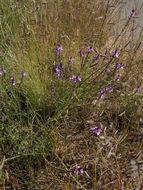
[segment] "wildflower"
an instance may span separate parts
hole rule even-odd
[[[98,125],[93,128],[91,128],[92,132],[98,136],[99,136],[102,131],[101,127]]]
[[[64,67],[62,63],[61,62],[59,66],[56,66],[53,68],[54,72],[59,76],[57,77],[62,77],[62,72],[64,71]]]
[[[79,173],[78,169],[75,169],[74,172],[76,174],[78,174]]]
[[[142,87],[140,86],[141,85],[137,86],[137,91],[140,92],[142,91]]]
[[[93,58],[93,63],[94,63],[99,60],[99,55],[95,55]]]
[[[55,67],[55,72],[58,72],[56,73],[60,72],[60,71],[59,67]]]
[[[121,79],[120,75],[117,75],[116,80],[119,81],[120,81],[120,77]]]
[[[92,46],[88,46],[87,51],[89,53],[94,52],[94,50]]]
[[[119,69],[123,69],[123,64],[121,63],[116,63],[115,66],[115,68]]]
[[[105,89],[104,89],[99,92],[99,96],[102,100],[105,96]]]
[[[77,76],[77,81],[80,81],[81,83],[81,77],[79,76]]]
[[[117,50],[118,49],[112,51],[112,56],[118,58],[119,56],[119,54]]]
[[[131,13],[131,17],[135,17],[136,15],[136,13],[134,9],[132,9]]]
[[[0,69],[0,75],[4,76],[6,72],[6,70],[1,68]]]
[[[110,93],[111,92],[113,92],[113,88],[110,86],[106,88],[106,91]]]
[[[81,168],[80,171],[81,174],[85,173],[84,172],[83,168]]]
[[[58,45],[56,49],[56,50],[59,54],[63,49],[61,45]]]
[[[6,72],[5,68],[4,70],[3,68],[3,74],[7,73]]]
[[[56,67],[55,70],[56,74],[57,72],[58,77],[61,77],[61,71],[59,67]]]
[[[10,81],[11,79],[11,83],[14,87],[16,84],[16,82],[13,76],[12,78],[11,76]]]
[[[109,73],[110,71],[109,67],[106,67],[106,72]]]
[[[77,77],[74,75],[73,74],[70,78],[70,80],[71,80],[76,83],[77,81]]]
[[[57,59],[63,49],[61,45],[58,45],[56,48],[55,55],[56,53],[56,57]]]
[[[76,83],[79,82],[81,82],[81,77],[79,76],[75,76],[74,74],[70,77],[70,81],[71,80]]]
[[[83,174],[84,172],[84,171],[82,167],[78,166],[77,169],[74,170],[75,175],[76,174],[80,174],[78,173]]]
[[[20,72],[20,73],[22,77],[25,77],[26,75],[27,74],[23,71]]]

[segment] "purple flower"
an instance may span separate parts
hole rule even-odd
[[[141,85],[137,86],[137,91],[140,92],[142,91],[142,87],[140,86]]]
[[[77,82],[76,78],[78,78],[74,75],[73,74],[70,78],[70,80],[74,81],[76,83]]]
[[[63,49],[61,45],[58,45],[56,48],[55,55],[56,53],[56,57],[57,59]]]
[[[92,132],[98,136],[99,136],[102,131],[101,127],[99,125],[95,126],[97,127],[91,128]]]
[[[25,77],[26,75],[27,74],[23,71],[20,72],[20,73],[22,77]]]
[[[7,73],[6,72],[5,68],[4,70],[3,68],[3,74]]]
[[[60,71],[59,67],[56,67],[55,70],[58,74]]]
[[[60,53],[63,49],[61,45],[58,45],[56,49],[56,51]]]
[[[79,173],[78,169],[75,169],[74,172],[74,174],[78,174]]]
[[[77,81],[80,81],[81,83],[81,77],[79,76],[77,76]]]
[[[70,81],[71,80],[76,83],[79,82],[81,82],[81,77],[79,76],[75,76],[74,74],[70,77]]]
[[[0,75],[4,76],[6,72],[6,70],[1,68],[0,69]]]
[[[81,174],[85,173],[84,172],[83,168],[81,168],[80,171]]]
[[[118,49],[112,51],[112,56],[118,58],[119,56],[119,54],[117,50]]]
[[[58,77],[61,77],[61,71],[59,67],[55,67],[55,72],[57,73]]]
[[[16,84],[16,82],[13,76],[12,78],[11,76],[10,81],[11,79],[11,83],[14,87]]]
[[[116,63],[115,66],[115,68],[119,69],[123,69],[123,67],[124,67],[122,63]]]
[[[132,9],[131,13],[131,17],[135,17],[136,15],[136,13],[134,9]]]
[[[74,174],[80,174],[78,173],[83,174],[84,172],[84,171],[82,167],[78,166],[77,169],[74,170]]]
[[[95,55],[93,58],[93,63],[94,63],[99,60],[99,55]]]
[[[94,50],[92,46],[88,46],[87,51],[89,53],[94,52]]]
[[[113,88],[110,86],[106,88],[106,91],[110,93],[113,92]]]
[[[104,89],[99,92],[99,96],[102,100],[104,98],[106,94],[104,93],[106,92],[105,89]]]
[[[120,81],[120,77],[121,79],[120,75],[117,75],[116,80],[119,81]]]
[[[109,73],[110,72],[110,68],[108,67],[106,67],[106,72]]]

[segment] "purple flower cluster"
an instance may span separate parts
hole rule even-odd
[[[16,85],[16,81],[14,77],[12,76],[10,79],[12,86],[15,86]],[[27,74],[23,71],[19,72],[19,73],[22,77],[21,81],[22,83],[23,79],[26,75]]]
[[[55,52],[56,58],[57,59],[58,58],[60,54],[63,49],[61,45],[58,45],[56,48]]]
[[[136,15],[136,13],[134,9],[132,9],[131,13],[131,17],[135,17]]]
[[[12,76],[11,75],[10,80],[11,83],[14,87],[16,85],[16,81],[14,77]],[[1,68],[0,66],[0,75],[3,76],[6,74],[6,70]],[[22,80],[26,75],[27,74],[23,71],[22,71],[18,73],[22,76]]]
[[[93,129],[92,127],[91,129],[94,135],[95,133],[98,137],[102,131],[102,129],[100,125],[96,125]]]
[[[6,74],[6,70],[1,68],[0,69],[0,75],[4,76]]]
[[[140,92],[142,91],[142,86],[140,85],[138,86],[137,87],[137,91]]]
[[[87,51],[89,53],[94,52],[94,50],[92,46],[88,46]]]
[[[119,82],[121,77],[119,76],[121,75],[117,75],[116,77],[116,81],[118,81]]]
[[[102,89],[99,93],[99,98],[102,99],[105,97],[107,91],[108,92],[110,93],[113,92],[113,88],[110,86],[106,87],[108,88]]]
[[[22,78],[26,76],[26,73],[23,71],[20,72],[20,73],[22,77]]]
[[[74,170],[74,174],[83,174],[84,172],[83,168],[79,166],[78,165],[77,169]]]
[[[99,96],[102,100],[104,98],[106,94],[106,90],[104,89],[99,92]]]
[[[124,67],[122,63],[116,63],[115,66],[115,68],[119,69],[123,69]]]
[[[74,82],[74,83],[81,82],[81,77],[80,76],[76,76],[73,74],[70,78],[70,80]]]
[[[61,63],[60,65],[55,67],[54,70],[54,72],[59,76],[57,77],[62,77],[62,73],[64,72],[64,67]]]
[[[113,88],[110,86],[109,85],[106,89],[106,91],[110,93],[113,92]]]
[[[55,70],[56,74],[57,72],[58,77],[61,77],[61,71],[59,67],[56,67]]]
[[[116,49],[117,50],[112,50],[111,54],[113,55],[111,56],[118,58],[119,56],[118,50]]]
[[[99,60],[99,55],[98,54],[94,56],[93,59],[93,63],[94,63]]]
[[[110,73],[110,68],[108,67],[106,67],[106,72],[109,73]]]

